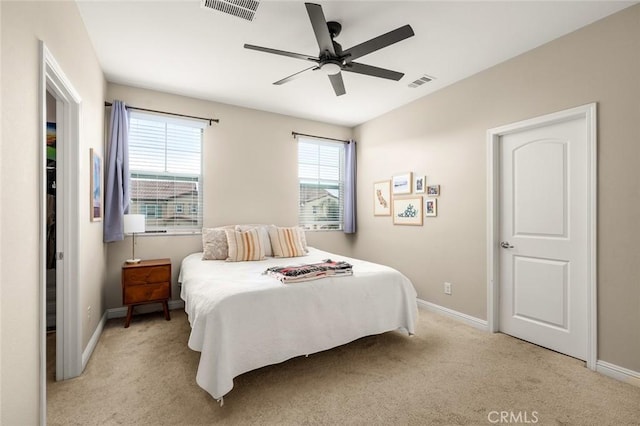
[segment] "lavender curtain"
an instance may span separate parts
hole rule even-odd
[[[356,233],[356,142],[352,139],[346,146],[345,160],[346,166],[345,174],[344,207],[344,233]]]
[[[129,123],[128,114],[124,102],[114,101],[112,107],[110,122],[106,168],[104,217],[104,242],[110,242],[124,240],[124,231],[123,227],[124,215],[129,210],[130,190],[128,143]]]

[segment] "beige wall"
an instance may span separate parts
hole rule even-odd
[[[599,359],[640,372],[640,252],[637,247],[640,240],[640,179],[638,173],[640,152],[640,6],[635,6],[362,125],[354,130],[359,149],[358,202],[360,227],[354,247],[355,256],[391,264],[404,272],[415,283],[419,298],[486,320],[486,131],[490,128],[592,102],[598,102],[598,197],[598,317]],[[407,170],[427,175],[427,182],[441,184],[437,218],[426,218],[424,227],[392,226],[390,217],[373,217],[372,183]],[[453,294],[448,296],[443,293],[443,281],[453,282]]]
[[[2,416],[0,423],[8,425],[24,425],[37,424],[39,420],[39,281],[38,277],[39,263],[39,183],[39,76],[40,64],[39,39],[43,40],[82,99],[82,119],[78,171],[81,183],[78,188],[81,219],[77,225],[81,244],[79,248],[79,295],[83,349],[95,329],[102,311],[102,286],[105,280],[106,251],[102,241],[102,224],[89,222],[89,147],[103,151],[103,104],[106,87],[102,73],[75,3],[71,2],[4,2],[0,3],[1,10],[2,136],[3,142],[0,157],[2,212],[0,219],[0,268],[2,360],[0,380]],[[90,304],[94,313],[92,321],[86,319],[86,308]]]
[[[204,129],[203,153],[204,227],[243,223],[270,223],[286,226],[296,225],[298,221],[297,146],[291,135],[292,131],[348,140],[352,134],[351,128],[332,125],[239,107],[109,83],[106,96],[110,100],[117,99],[134,106],[197,116],[218,118],[220,122]],[[172,299],[179,299],[179,292],[176,281],[180,262],[187,254],[201,250],[201,235],[188,236],[146,236],[137,238],[136,255],[143,258],[168,257],[172,259],[174,282],[172,290]],[[107,278],[105,300],[107,308],[121,307],[120,270],[123,261],[131,256],[131,240],[127,237],[124,242],[108,244]],[[307,232],[310,245],[336,252],[349,254],[348,238],[341,232]]]

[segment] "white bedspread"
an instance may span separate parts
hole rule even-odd
[[[201,260],[202,253],[191,254],[183,260],[179,280],[182,284],[181,294],[192,329],[188,343],[190,349],[202,352],[195,381],[217,400],[233,389],[233,378],[245,372],[268,365],[278,363],[297,356],[311,354],[341,345],[365,336],[401,329],[413,335],[417,315],[416,292],[411,282],[402,274],[390,267],[324,252],[310,247],[308,256],[293,258],[268,258],[264,261],[236,262]],[[346,261],[353,265],[353,276],[333,277],[286,285],[262,273],[267,267],[318,262],[327,258]]]

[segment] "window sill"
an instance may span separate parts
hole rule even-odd
[[[136,237],[140,238],[140,237],[144,238],[149,237],[176,236],[183,236],[200,235],[202,234],[201,230],[193,230],[191,231],[177,231],[155,232],[148,232],[137,234],[136,233]]]

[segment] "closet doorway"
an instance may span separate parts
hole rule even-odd
[[[80,221],[78,187],[79,165],[80,109],[81,99],[43,42],[40,42],[41,61],[40,92],[40,215],[39,228],[40,232],[39,269],[40,295],[40,424],[46,424],[47,381],[68,379],[78,376],[82,372],[83,360],[80,336],[81,322],[78,292],[78,258],[79,236],[78,228]],[[56,357],[51,366],[56,370],[47,372],[47,348]],[[48,330],[55,330],[55,334],[48,338]],[[55,134],[55,146],[52,140]]]
[[[61,203],[59,212],[56,198],[58,182],[62,183],[62,176],[58,177],[57,158],[58,150],[63,151],[62,143],[58,143],[56,136],[57,124],[57,100],[48,89],[46,95],[46,139],[45,144],[46,162],[45,166],[46,182],[45,188],[46,196],[45,255],[46,305],[46,333],[47,380],[61,380],[58,374],[62,373],[62,369],[56,367],[56,342],[57,282],[64,279],[64,271],[62,267],[58,268],[58,257],[62,250],[58,250],[56,237],[57,231],[57,216],[64,217]],[[58,279],[58,271],[62,277]]]

